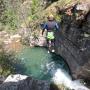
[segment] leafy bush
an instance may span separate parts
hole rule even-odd
[[[0,0],[0,24],[1,22],[4,27],[6,26],[7,27],[8,25],[9,28],[7,29],[12,30],[10,29],[14,30],[17,29],[18,25],[18,17],[13,7],[13,5],[11,5],[10,0],[9,1],[5,0]],[[3,28],[3,30],[4,30],[4,29]]]
[[[16,59],[14,53],[10,52],[9,53],[5,52],[3,48],[2,49],[2,45],[0,45],[0,75],[6,76],[10,74],[15,72],[14,64],[16,63]]]
[[[3,25],[7,25],[6,26],[8,25],[10,29],[11,29],[15,30],[17,27],[17,19],[15,18],[17,18],[15,14],[10,10],[5,10],[4,15],[1,17],[3,18],[2,21]]]
[[[36,13],[37,11],[38,5],[39,7],[39,1],[37,0],[32,0],[31,13],[32,15]]]

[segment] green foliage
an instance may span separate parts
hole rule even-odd
[[[27,24],[32,21],[39,19],[37,15],[33,14],[35,15],[30,15],[27,20],[26,19]]]
[[[16,29],[17,27],[17,16],[15,14],[12,10],[7,9],[4,14],[4,18],[3,22],[5,25],[9,25],[12,29]],[[5,18],[6,16],[6,20]]]
[[[10,74],[15,72],[14,66],[13,66],[16,62],[16,61],[15,57],[13,53],[6,53],[3,49],[1,45],[0,54],[0,75],[6,76]]]
[[[9,30],[13,30],[17,29],[18,25],[18,17],[14,9],[14,8],[10,2],[10,0],[8,1],[4,0],[0,0],[0,24],[1,22],[4,27],[5,27],[9,26],[8,27]],[[4,30],[4,29],[3,28],[3,30]]]
[[[5,6],[3,0],[0,0],[0,22],[4,21],[2,19],[2,18],[5,8]]]
[[[56,6],[60,7],[62,9],[63,8],[64,10],[64,8],[69,6],[75,2],[76,1],[70,0],[58,0],[56,4]]]
[[[62,17],[61,15],[56,14],[55,17],[56,21],[60,22]]]
[[[9,27],[6,29],[13,30],[17,29],[23,24],[21,23],[26,23],[28,27],[29,21],[37,20],[38,18],[38,16],[36,15],[39,10],[40,12],[40,9],[42,9],[40,5],[41,1],[42,0],[32,0],[32,3],[31,3],[27,0],[25,1],[27,4],[22,3],[22,0],[12,0],[14,1],[10,0],[6,1],[8,0],[2,0],[1,6],[2,4],[4,7],[2,16],[0,21],[4,26]],[[29,20],[26,19],[30,18],[29,19]]]
[[[4,25],[3,27],[2,23],[0,23],[0,31],[3,31],[4,29]]]
[[[38,5],[39,7],[39,1],[37,0],[32,0],[31,13],[32,15],[36,13],[37,11]]]
[[[3,1],[4,0],[0,0],[0,15],[2,13],[5,7]]]
[[[29,17],[31,21],[39,19],[37,14],[42,8],[40,4],[42,2],[39,0],[32,0],[31,9],[30,13],[28,17]]]

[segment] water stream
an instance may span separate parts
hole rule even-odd
[[[19,73],[25,75],[31,76],[37,79],[44,80],[46,80],[54,82],[58,85],[60,84],[64,84],[68,87],[72,89],[79,90],[89,90],[81,84],[79,80],[74,81],[73,82],[69,73],[69,69],[67,64],[66,63],[63,58],[58,55],[49,53],[49,55],[46,49],[45,48],[41,48],[37,47],[35,48],[25,47],[18,53],[17,53],[16,57],[21,60],[20,64],[17,65],[17,73]]]

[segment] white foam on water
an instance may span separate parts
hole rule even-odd
[[[17,74],[15,75],[9,75],[5,81],[4,82],[4,83],[9,82],[17,82],[23,80],[24,80],[29,76]]]
[[[63,84],[67,87],[71,89],[78,90],[90,90],[86,87],[81,83],[80,84],[80,80],[78,80],[72,81],[71,77],[64,71],[60,69],[57,69],[52,79],[53,82],[57,85]]]

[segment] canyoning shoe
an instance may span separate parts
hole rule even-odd
[[[50,51],[47,52],[50,53]]]
[[[53,52],[55,52],[54,48],[52,51]]]

